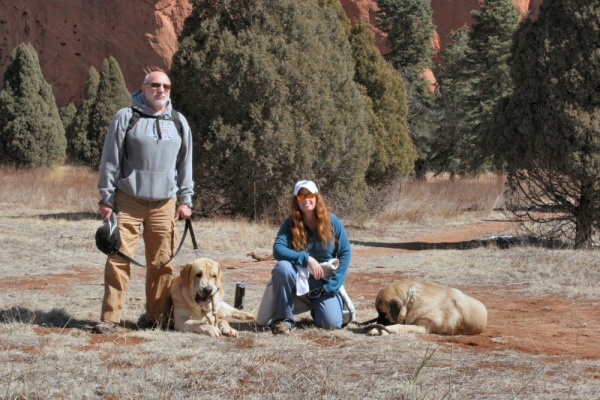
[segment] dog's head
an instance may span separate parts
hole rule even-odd
[[[404,296],[401,296],[396,287],[392,286],[388,286],[380,290],[377,296],[375,303],[376,309],[378,313],[378,318],[376,322],[384,325],[401,324],[405,323],[406,317],[408,311],[406,305],[403,300]]]
[[[216,262],[207,258],[199,258],[184,266],[180,273],[183,286],[188,289],[189,293],[193,294],[195,303],[211,303],[212,297],[223,292],[221,281],[221,272],[220,265]]]

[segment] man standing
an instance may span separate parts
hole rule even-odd
[[[111,123],[106,138],[101,159],[98,188],[101,196],[99,211],[105,222],[116,211],[122,245],[119,251],[128,256],[132,256],[139,238],[142,225],[147,266],[158,266],[172,257],[175,251],[177,242],[176,222],[178,218],[187,219],[191,217],[193,187],[192,172],[192,138],[190,128],[185,118],[172,109],[170,98],[171,85],[169,77],[163,71],[155,71],[146,75],[140,90],[132,94],[132,106],[118,111]],[[118,254],[109,256],[105,268],[105,291],[102,304],[101,321],[93,328],[96,333],[116,332],[124,308],[131,267],[130,263]],[[146,272],[146,320],[154,324],[165,324],[168,318],[168,295],[173,273],[172,262],[157,268],[148,268]]]

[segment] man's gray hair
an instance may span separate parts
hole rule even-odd
[[[154,72],[161,72],[168,76],[164,70],[160,68],[157,68],[152,70],[146,69],[145,68],[145,72],[147,72],[143,81],[143,84],[145,84],[149,83],[150,79],[150,75]]]

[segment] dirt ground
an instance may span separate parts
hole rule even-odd
[[[578,302],[556,296],[529,297],[513,294],[523,286],[487,286],[479,287],[460,288],[467,294],[478,299],[488,308],[488,327],[481,335],[448,337],[437,335],[421,335],[424,339],[440,343],[453,343],[472,348],[482,352],[509,349],[535,355],[549,356],[558,360],[590,359],[600,359],[600,300]],[[438,246],[450,246],[454,243],[464,243],[479,237],[487,233],[500,231],[506,223],[493,221],[437,231],[416,237],[400,240],[395,249],[390,248],[358,251],[354,254],[358,257],[365,257],[375,252],[389,252],[400,253],[414,251],[422,251],[425,243],[429,249]],[[348,279],[361,280],[363,284],[352,286],[365,288],[365,296],[369,293],[373,293],[374,288],[366,288],[364,283],[377,277],[353,276]]]
[[[545,356],[558,361],[570,361],[578,359],[596,360],[600,358],[600,300],[575,301],[557,296],[525,297],[516,293],[522,286],[493,286],[460,288],[467,294],[476,298],[486,305],[488,312],[488,327],[482,334],[473,336],[457,336],[421,335],[426,341],[463,346],[482,352],[510,349],[533,355]],[[500,231],[504,222],[483,222],[477,224],[445,229],[415,237],[405,238],[396,243],[383,247],[362,247],[354,251],[354,258],[364,258],[375,255],[403,253],[467,242],[486,233]],[[54,275],[41,278],[23,278],[18,281],[13,280],[9,283],[11,288],[33,289],[40,288],[59,293],[75,281],[99,279],[97,274],[75,269],[72,273]],[[353,296],[363,296],[368,301],[374,301],[374,297],[382,285],[390,282],[391,276],[383,270],[349,274],[347,285],[353,288]],[[255,261],[246,259],[220,261],[226,266],[229,279],[243,279],[246,267],[252,268],[255,279],[267,279],[272,261]],[[0,281],[0,291],[7,284]],[[255,276],[259,270],[263,277]],[[395,274],[394,279],[402,278]]]

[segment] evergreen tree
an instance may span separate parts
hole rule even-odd
[[[510,93],[512,86],[509,74],[509,59],[513,33],[518,26],[520,15],[511,0],[486,0],[479,11],[472,11],[474,22],[471,31],[465,26],[459,31],[451,33],[447,47],[443,54],[444,63],[437,66],[435,70],[439,86],[438,99],[440,122],[432,147],[430,163],[436,172],[448,172],[462,176],[469,174],[476,174],[489,167],[490,162],[482,149],[486,144],[494,108],[499,98]]]
[[[71,126],[75,117],[77,110],[75,106],[71,101],[68,105],[61,109],[60,108],[59,114],[63,127],[66,133]]]
[[[90,124],[88,129],[89,151],[89,156],[86,157],[86,161],[91,168],[98,169],[105,139],[109,125],[118,110],[131,105],[131,97],[126,85],[118,63],[112,56],[103,61],[96,98],[92,107],[90,115]]]
[[[90,151],[90,143],[88,137],[90,125],[91,112],[96,99],[100,77],[100,75],[92,65],[89,70],[88,77],[86,83],[83,102],[79,108],[70,127],[66,132],[68,145],[66,150],[72,161],[79,162],[85,162],[93,157]]]
[[[600,119],[600,3],[596,0],[545,0],[536,21],[527,19],[518,30],[512,53],[511,77],[514,83],[514,91],[498,105],[495,117],[494,132],[489,137],[489,149],[493,149],[498,166],[507,169],[510,207],[515,214],[527,221],[534,221],[537,234],[552,238],[565,236],[573,240],[577,247],[591,246],[592,235],[600,226]],[[535,212],[541,210],[552,211],[548,213]]]
[[[374,44],[374,37],[367,25],[361,22],[351,29],[350,40],[356,65],[355,81],[364,86],[373,110],[373,121],[368,125],[374,146],[374,152],[367,173],[367,180],[369,184],[379,184],[387,182],[398,174],[406,175],[413,169],[416,153],[413,143],[408,133],[407,118],[407,106],[405,86],[400,74],[387,62],[383,58]]]
[[[4,75],[4,86],[0,93],[0,162],[20,166],[30,167],[49,166],[62,164],[65,159],[66,140],[64,131],[51,87],[45,80],[42,73],[36,51],[30,44],[21,44],[15,48],[10,57],[10,61]]]
[[[432,22],[432,12],[430,0],[378,0],[377,26],[387,33],[391,50],[385,57],[399,70],[406,68],[413,70],[415,75],[420,74],[423,70],[431,68],[433,52],[432,41],[435,28]]]
[[[191,123],[194,134],[194,164],[196,169],[195,182],[201,190],[200,204],[206,212],[229,211],[255,217],[271,214],[280,216],[286,214],[292,185],[299,179],[313,179],[321,186],[332,206],[340,212],[364,208],[365,183],[364,178],[371,152],[371,146],[367,128],[368,108],[353,77],[354,66],[345,28],[340,21],[339,5],[331,1],[259,0],[226,1],[196,0],[191,15],[187,18],[172,65],[173,103],[181,109]]]
[[[438,132],[435,136],[429,156],[429,164],[436,174],[449,172],[453,175],[465,176],[470,170],[468,162],[470,151],[473,145],[467,138],[465,125],[466,103],[470,92],[467,56],[470,49],[468,43],[468,35],[469,29],[466,25],[462,28],[449,34],[448,42],[443,55],[444,62],[436,66],[435,73],[439,88],[438,93],[438,102],[440,113]]]
[[[471,12],[474,22],[469,36],[468,65],[463,65],[464,74],[468,74],[470,91],[466,99],[465,110],[466,110],[465,121],[466,126],[462,133],[462,141],[465,145],[466,152],[460,156],[471,172],[477,172],[484,168],[489,163],[482,150],[489,139],[491,125],[495,106],[500,98],[510,95],[513,86],[510,77],[510,70],[509,59],[513,36],[520,22],[520,15],[512,0],[485,0],[480,10]]]
[[[415,164],[415,172],[419,178],[424,178],[432,143],[436,129],[436,113],[435,97],[431,92],[431,83],[421,75],[424,71],[431,68],[433,52],[432,41],[435,30],[432,20],[431,0],[378,0],[377,26],[386,33],[391,50],[385,57],[401,74],[405,82],[408,105],[408,120],[409,132],[418,152],[418,158]]]

